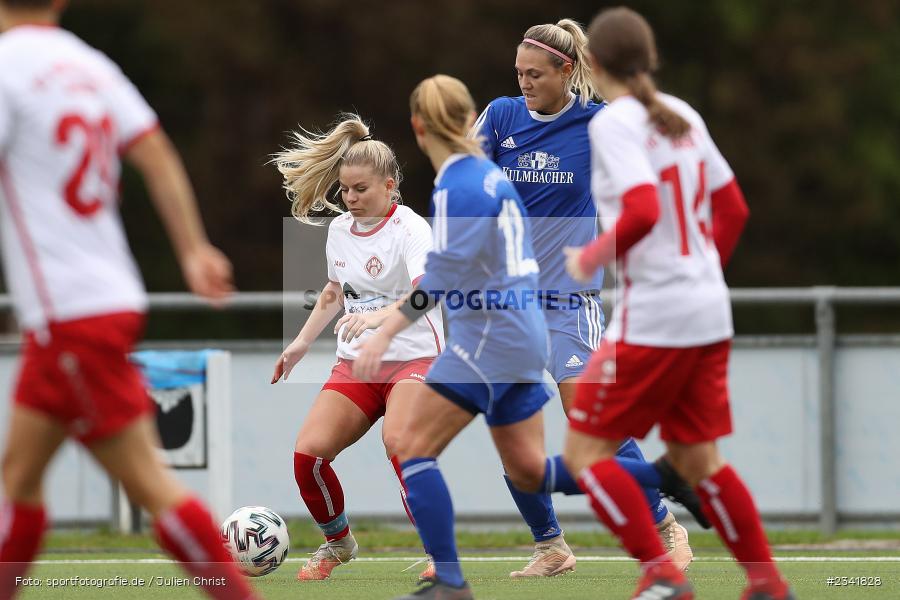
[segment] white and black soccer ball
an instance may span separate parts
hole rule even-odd
[[[255,577],[262,576],[272,572],[284,562],[289,550],[289,534],[284,520],[269,508],[257,506],[250,506],[237,509],[223,522],[221,529],[222,541],[245,574]]]

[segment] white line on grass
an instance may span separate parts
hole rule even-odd
[[[827,556],[786,556],[774,558],[779,562],[811,562],[815,563],[826,562],[858,563],[877,562],[900,562],[900,556],[869,556],[851,557],[841,556],[837,557]],[[144,559],[45,559],[34,561],[35,564],[53,565],[58,564],[173,564],[177,562],[169,559],[146,558]],[[529,556],[465,556],[459,559],[463,562],[519,562],[529,560]],[[400,563],[413,562],[425,562],[422,556],[404,557],[357,557],[354,562],[366,562],[383,563],[396,562]],[[578,556],[578,560],[582,562],[629,562],[634,560],[629,557],[617,556]],[[732,557],[695,557],[693,562],[733,562]],[[297,562],[306,561],[306,558],[289,558],[284,562]]]

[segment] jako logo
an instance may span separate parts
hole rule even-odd
[[[380,274],[384,267],[384,265],[378,257],[373,255],[368,261],[365,266],[366,272],[374,279]]]
[[[345,261],[341,260],[336,260],[335,259],[334,264],[335,267],[343,268],[347,267]]]

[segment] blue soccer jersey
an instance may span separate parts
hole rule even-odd
[[[428,255],[425,274],[418,284],[419,288],[443,300],[450,332],[446,353],[454,353],[465,360],[479,379],[494,382],[540,381],[547,358],[547,330],[538,295],[538,267],[532,246],[527,214],[515,189],[495,164],[486,159],[458,153],[447,160],[438,173],[431,203],[432,225],[435,243],[433,251]]]
[[[486,155],[498,165],[517,190],[532,221],[533,243],[540,270],[540,282],[543,290],[568,293],[601,288],[604,273],[599,270],[592,283],[584,284],[574,281],[565,271],[564,246],[584,246],[597,236],[597,212],[590,191],[590,143],[588,137],[588,122],[604,105],[590,101],[583,107],[577,95],[573,95],[567,105],[556,115],[544,115],[527,109],[524,98],[501,97],[490,103],[476,122],[475,131],[481,136]]]

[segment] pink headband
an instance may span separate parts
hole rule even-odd
[[[543,49],[561,58],[566,62],[570,63],[574,63],[574,59],[573,59],[562,52],[550,46],[533,39],[529,38],[523,39],[523,43],[528,43]]]

